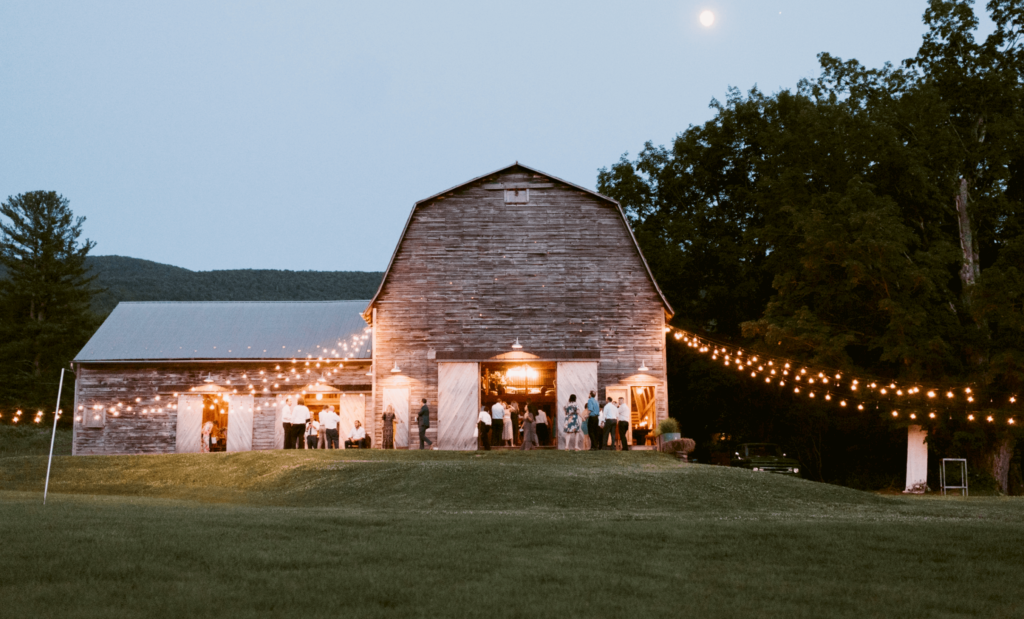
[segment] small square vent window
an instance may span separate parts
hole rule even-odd
[[[523,188],[519,189],[505,189],[504,193],[505,199],[505,203],[510,204],[518,204],[527,203],[529,200],[529,189]]]

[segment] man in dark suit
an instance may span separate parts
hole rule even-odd
[[[425,449],[424,443],[433,446],[433,442],[426,436],[426,431],[430,426],[429,409],[427,405],[427,401],[424,397],[422,400],[422,406],[418,414],[417,422],[418,424],[420,440],[420,450]]]

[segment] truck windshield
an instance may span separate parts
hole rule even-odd
[[[747,457],[776,457],[780,456],[780,450],[778,446],[774,444],[755,444],[747,446]]]

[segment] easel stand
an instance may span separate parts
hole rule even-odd
[[[964,497],[969,496],[968,489],[967,464],[966,459],[958,458],[943,458],[940,470],[940,482],[943,496],[947,495],[947,490],[960,490]],[[947,485],[946,467],[947,463],[955,463],[960,470],[960,485]]]

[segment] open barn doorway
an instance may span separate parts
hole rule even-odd
[[[492,431],[490,443],[492,448],[521,446],[524,438],[523,424],[527,403],[537,412],[538,420],[546,422],[538,425],[538,441],[541,447],[551,447],[557,445],[557,427],[556,394],[557,364],[553,362],[529,361],[512,361],[508,362],[486,362],[480,364],[481,374],[480,380],[482,405],[489,413],[500,399],[508,410],[508,422],[503,418],[499,424],[492,416]]]

